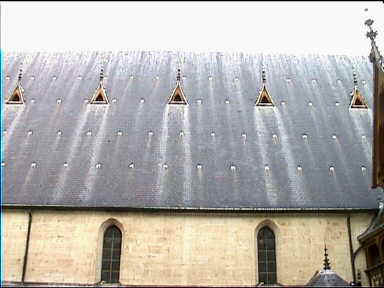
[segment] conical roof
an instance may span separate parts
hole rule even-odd
[[[323,260],[324,265],[323,269],[319,272],[315,274],[307,284],[307,286],[316,286],[316,287],[320,286],[324,287],[345,286],[349,286],[349,283],[343,279],[332,270],[331,268],[326,246],[325,245],[324,252],[324,262]]]
[[[307,284],[307,286],[315,287],[322,286],[328,287],[341,286],[349,286],[349,283],[343,279],[332,270],[322,270],[316,274]]]

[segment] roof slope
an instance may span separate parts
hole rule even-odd
[[[322,270],[314,276],[307,284],[306,286],[319,287],[325,287],[346,286],[350,286],[348,282],[343,279],[332,270]]]
[[[372,66],[367,57],[326,56],[256,55],[237,53],[185,53],[132,51],[107,54],[104,83],[109,101],[109,105],[92,105],[88,103],[98,85],[101,53],[41,53],[27,54],[9,53],[5,55],[5,98],[15,89],[20,61],[26,58],[22,83],[26,103],[22,105],[5,105],[5,130],[2,134],[5,152],[3,204],[76,206],[81,207],[138,207],[276,208],[376,208],[376,191],[370,189],[371,169],[372,111]],[[167,105],[167,100],[175,87],[178,59],[182,59],[182,86],[189,105]],[[359,78],[359,87],[370,109],[349,109],[353,87],[352,64]],[[266,71],[266,87],[276,107],[254,107],[262,85],[261,74],[263,63]]]

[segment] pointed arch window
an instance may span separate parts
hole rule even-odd
[[[267,285],[270,284],[276,284],[277,279],[276,274],[276,258],[275,239],[275,235],[273,231],[269,227],[265,226],[259,230],[257,237],[258,257],[258,270],[259,282],[262,282]]]
[[[103,241],[102,259],[101,276],[101,281],[108,283],[117,283],[119,282],[121,250],[122,236],[120,229],[116,226],[112,225],[105,231]]]

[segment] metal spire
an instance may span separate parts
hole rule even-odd
[[[353,68],[353,72],[354,86],[355,90],[358,90],[358,83],[357,76],[354,66]]]
[[[371,19],[369,19],[365,21],[365,26],[366,24],[369,28],[371,30],[366,33],[366,37],[370,39],[371,41],[372,49],[370,54],[370,58],[371,62],[375,62],[382,64],[382,57],[375,42],[375,39],[378,33],[372,29],[371,25],[375,22]]]
[[[265,68],[263,64],[262,69],[262,81],[265,86],[266,81],[266,77]]]
[[[323,270],[331,270],[330,263],[328,257],[326,245],[325,244],[324,253],[324,266]]]
[[[22,64],[21,63],[19,70],[18,78],[18,82],[20,83],[22,78],[22,72],[23,72],[22,68]]]
[[[100,71],[100,83],[102,83],[104,78],[104,71],[103,66]]]
[[[180,82],[181,80],[181,71],[179,67],[177,70],[177,82]]]

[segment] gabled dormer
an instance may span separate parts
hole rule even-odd
[[[103,68],[101,68],[100,76],[99,81],[99,85],[96,90],[89,103],[92,104],[107,104],[109,103],[108,99],[104,85],[103,81],[104,79]]]
[[[172,104],[187,105],[188,103],[187,101],[181,85],[181,80],[180,69],[178,69],[177,75],[176,86],[173,91],[169,98],[168,103],[168,104]]]
[[[368,107],[366,102],[363,96],[359,90],[358,85],[357,76],[354,70],[353,74],[354,80],[354,88],[352,92],[351,102],[350,104],[350,108],[360,108],[367,109]]]
[[[20,69],[19,72],[17,84],[11,95],[10,95],[6,101],[6,104],[23,104],[25,103],[23,95],[24,91],[24,90],[21,84],[22,74],[22,69]]]
[[[274,106],[272,99],[266,87],[266,79],[265,70],[263,66],[262,73],[262,88],[260,91],[260,93],[255,103],[256,106]]]

